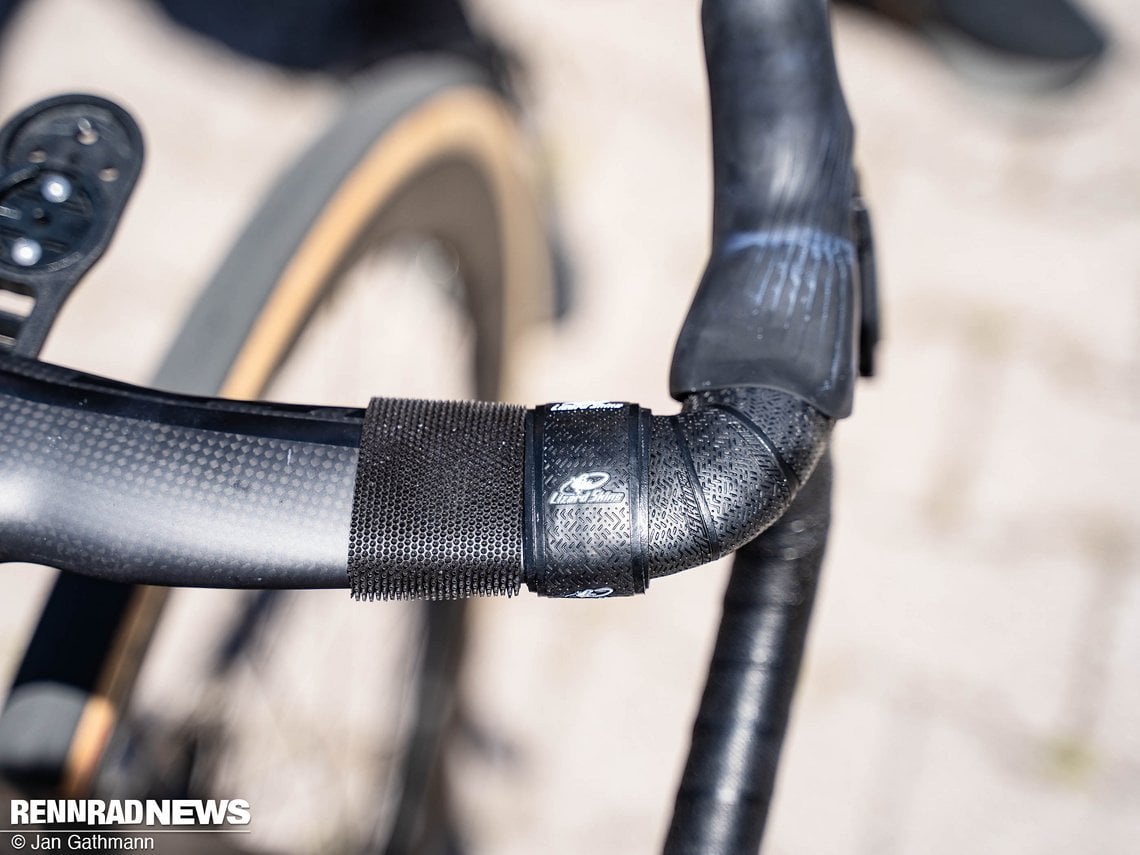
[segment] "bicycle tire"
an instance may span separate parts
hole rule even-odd
[[[350,260],[372,242],[384,242],[402,230],[423,231],[445,239],[461,259],[467,311],[475,328],[473,383],[477,397],[498,398],[504,372],[503,349],[524,321],[517,313],[552,274],[540,267],[546,259],[534,211],[525,208],[525,185],[509,158],[520,149],[515,127],[501,97],[481,71],[458,61],[435,58],[411,61],[384,72],[384,85],[364,90],[266,198],[186,323],[158,376],[156,383],[186,389],[190,382],[216,382],[224,362],[229,362],[219,391],[233,397],[255,397],[272,378],[320,299]],[[445,848],[451,833],[440,763],[462,657],[466,607],[458,603],[428,605],[424,614],[424,651],[417,674],[408,675],[417,685],[416,724],[409,735],[397,808],[389,826],[370,843],[389,853]],[[212,361],[202,362],[201,335],[210,335]],[[218,347],[218,326],[226,325],[225,347]],[[457,188],[471,208],[455,204]]]
[[[477,398],[497,398],[504,381],[504,351],[529,319],[551,311],[553,266],[518,155],[522,150],[518,127],[504,98],[483,70],[453,56],[412,57],[383,67],[376,77],[364,79],[337,119],[307,149],[259,204],[249,223],[187,317],[156,374],[154,385],[184,392],[242,398],[258,398],[286,360],[318,306],[334,292],[340,276],[367,248],[408,230],[443,239],[461,260],[466,308],[474,328],[474,385]],[[63,791],[78,794],[90,783],[129,697],[166,601],[167,589],[137,587],[127,599],[111,656],[80,717],[69,755]],[[458,604],[439,604],[429,616],[430,631],[461,648],[463,612]],[[457,652],[438,667],[457,669]],[[456,189],[468,205],[454,203]]]
[[[464,156],[491,185],[504,248],[501,290],[477,280],[468,309],[479,313],[476,320],[499,328],[486,342],[496,347],[512,339],[527,319],[549,311],[551,264],[545,253],[545,241],[512,155],[518,150],[517,129],[500,94],[483,71],[459,59],[431,57],[406,60],[384,70],[381,87],[365,81],[338,120],[305,152],[282,181],[266,196],[182,327],[155,378],[155,386],[193,393],[255,398],[272,373],[269,364],[291,344],[290,331],[298,328],[355,239],[391,206],[382,204],[400,191],[402,176]],[[503,367],[493,354],[476,354],[489,362],[477,383],[480,396],[492,396]],[[482,260],[477,257],[496,241],[481,240],[459,247],[467,273]],[[415,228],[401,210],[398,226]],[[459,221],[468,228],[477,224],[462,215]],[[210,351],[202,351],[202,341],[210,341]],[[453,230],[451,240],[466,237]]]

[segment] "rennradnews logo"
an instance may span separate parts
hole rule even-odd
[[[12,826],[54,825],[59,824],[98,826],[247,826],[251,821],[251,810],[248,801],[240,799],[202,800],[186,799],[152,800],[33,799],[29,800],[12,800],[10,804],[10,822]]]

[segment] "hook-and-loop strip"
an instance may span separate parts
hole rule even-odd
[[[525,409],[517,406],[478,402],[440,402],[373,398],[366,413],[355,483],[348,568],[353,596],[359,599],[455,599],[479,595],[514,595],[520,587],[522,572],[522,494]]]

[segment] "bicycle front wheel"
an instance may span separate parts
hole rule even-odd
[[[498,398],[504,388],[510,344],[527,322],[551,309],[552,263],[525,169],[525,147],[512,110],[481,70],[453,58],[421,57],[391,65],[361,86],[339,118],[271,189],[190,313],[155,378],[155,385],[184,392],[333,404],[360,404],[372,395]],[[327,591],[283,596],[191,592],[176,598],[152,646],[166,592],[140,587],[127,598],[103,680],[89,706],[108,729],[121,714],[148,647],[154,647],[137,692],[139,715],[166,719],[177,702],[191,712],[184,728],[198,747],[189,775],[211,787],[253,789],[273,819],[258,825],[273,834],[266,844],[291,851],[347,851],[352,841],[389,839],[388,851],[446,845],[423,838],[428,831],[448,835],[441,749],[454,725],[454,687],[463,649],[464,610],[459,604],[362,609]],[[136,791],[147,773],[125,772],[115,758],[134,752],[136,736],[116,738],[101,774],[102,786]],[[187,689],[186,649],[209,635],[196,666],[209,690]],[[397,792],[377,820],[379,780]],[[304,769],[283,792],[281,769]],[[451,342],[442,351],[423,344],[441,336]]]

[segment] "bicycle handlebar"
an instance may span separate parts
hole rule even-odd
[[[343,587],[354,470],[363,412],[233,402],[164,394],[9,355],[0,362],[0,559],[36,562],[111,580],[153,584],[223,587]]]
[[[822,454],[834,420],[849,412],[855,371],[854,332],[857,302],[853,278],[851,128],[836,78],[823,0],[704,0],[703,15],[713,108],[715,204],[713,253],[674,355],[671,387],[684,406],[676,416],[655,417],[633,405],[610,402],[523,408],[473,403],[374,401],[367,411],[207,400],[141,389],[11,356],[0,359],[0,559],[33,561],[118,581],[210,587],[348,587],[359,597],[447,597],[516,592],[522,583],[544,595],[589,597],[642,592],[651,578],[707,562],[749,541],[781,515]]]
[[[679,414],[660,418],[624,404],[553,405],[525,413],[519,408],[475,403],[374,401],[367,414],[361,410],[234,402],[160,393],[17,357],[0,357],[0,512],[0,561],[34,561],[115,581],[190,586],[263,588],[352,587],[358,596],[435,598],[518,591],[520,581],[542,594],[588,596],[643,591],[649,579],[707,562],[738,547],[779,517],[824,448],[831,422],[802,400],[772,389],[736,389],[692,395]],[[368,549],[356,537],[352,577],[345,569],[352,529],[378,535]],[[510,414],[506,419],[487,418],[489,409]]]

